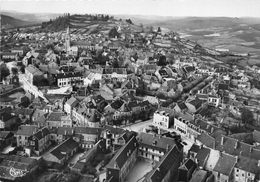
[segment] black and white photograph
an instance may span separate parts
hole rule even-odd
[[[0,134],[0,182],[260,182],[260,0],[1,0],[0,5]]]

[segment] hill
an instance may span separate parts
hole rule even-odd
[[[11,28],[20,27],[24,26],[31,25],[35,24],[37,22],[22,21],[24,20],[17,19],[9,16],[3,15],[1,13],[1,24],[2,28]]]
[[[59,16],[63,14],[53,13],[28,13],[13,11],[3,11],[5,10],[1,11],[1,14],[4,15],[12,17],[16,19],[22,20],[24,21],[35,22],[39,22],[39,23],[50,20],[50,19],[54,19]]]

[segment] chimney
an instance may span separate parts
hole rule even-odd
[[[166,149],[166,151],[169,151],[170,147],[169,144],[167,144]]]
[[[258,160],[258,165],[256,166],[260,167],[260,160]]]
[[[215,132],[214,131],[214,127],[211,127],[211,133]]]
[[[237,149],[238,147],[238,141],[236,141],[235,144],[234,148]],[[240,154],[242,152],[241,150]]]
[[[221,145],[225,144],[224,143],[224,138],[225,137],[221,136]]]

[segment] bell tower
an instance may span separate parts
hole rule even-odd
[[[65,38],[65,51],[68,52],[70,47],[70,30],[68,26],[67,28],[67,32]]]

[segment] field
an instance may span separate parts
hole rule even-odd
[[[235,26],[233,25],[229,27],[219,27],[199,29],[189,30],[183,30],[181,34],[183,37],[187,36],[188,39],[195,41],[200,44],[206,47],[213,48],[218,48],[229,49],[230,52],[239,53],[246,53],[255,54],[260,56],[260,31],[250,26],[245,24],[246,25],[239,25]],[[253,59],[249,60],[249,64],[252,64],[259,63],[257,60]],[[208,36],[208,35],[212,35],[213,36]]]

